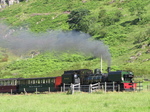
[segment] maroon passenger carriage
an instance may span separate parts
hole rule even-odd
[[[11,78],[9,79],[0,79],[0,93],[12,93],[10,92],[16,93],[17,91],[17,79],[19,78]]]

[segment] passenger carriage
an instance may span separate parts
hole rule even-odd
[[[10,92],[15,93],[17,92],[17,79],[19,78],[11,78],[7,79],[0,79],[0,93],[12,93]]]
[[[33,92],[37,91],[41,92],[48,91],[56,91],[60,88],[57,87],[61,84],[61,77],[44,77],[42,78],[24,78],[18,79],[18,90],[19,94],[21,92]]]

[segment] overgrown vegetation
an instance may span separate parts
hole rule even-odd
[[[99,40],[104,41],[105,44],[109,45],[112,56],[112,66],[113,70],[120,70],[118,69],[135,71],[135,75],[149,75],[150,73],[149,67],[150,63],[150,14],[149,16],[150,10],[149,11],[150,4],[150,0],[143,1],[143,0],[93,0],[43,0],[33,0],[35,1],[23,2],[19,3],[21,4],[16,4],[10,7],[1,10],[0,15],[1,20],[7,23],[12,26],[29,28],[33,32],[44,32],[48,30],[53,30],[60,29],[64,31],[69,30],[75,30],[84,32],[89,34],[95,39]],[[79,69],[84,67],[93,69],[95,67],[99,67],[99,59],[93,60],[93,58],[88,58],[81,55],[76,54],[70,55],[65,53],[63,58],[57,57],[50,59],[51,55],[45,57],[44,54],[42,54],[34,58],[29,59],[25,60],[19,59],[19,61],[12,61],[11,56],[6,53],[0,52],[1,77],[16,77],[20,76],[27,77],[31,75],[34,76],[47,76],[50,72],[50,74],[54,73],[60,74],[63,70],[68,69]],[[13,75],[15,74],[21,74],[19,75]]]

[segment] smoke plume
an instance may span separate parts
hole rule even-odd
[[[35,50],[50,51],[69,52],[81,52],[85,54],[86,55],[92,55],[95,57],[100,57],[108,63],[108,66],[110,66],[111,60],[111,56],[109,52],[108,46],[107,46],[101,41],[96,40],[92,40],[92,38],[90,38],[90,35],[84,33],[72,31],[66,31],[68,32],[60,31],[49,31],[46,33],[35,34],[25,29],[12,29],[7,26],[3,24],[0,24],[0,47],[8,48],[9,49],[14,52],[14,53],[19,55],[24,54],[29,51]]]

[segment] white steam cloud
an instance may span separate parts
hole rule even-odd
[[[46,33],[40,34],[36,34],[32,33],[27,30],[23,29],[21,30],[11,29],[7,26],[3,24],[0,24],[0,47],[2,47],[10,49],[16,53],[17,54],[23,54],[28,51],[35,50],[39,50],[48,51],[46,50],[53,51],[65,52],[68,51],[73,52],[78,51],[76,52],[81,52],[87,55],[92,55],[95,57],[99,57],[99,59],[102,55],[102,59],[106,61],[108,64],[108,66],[110,66],[111,60],[111,55],[110,55],[108,46],[106,46],[103,42],[96,40],[91,40],[90,35],[83,33],[76,32],[72,31],[65,32],[61,31],[49,31]]]

